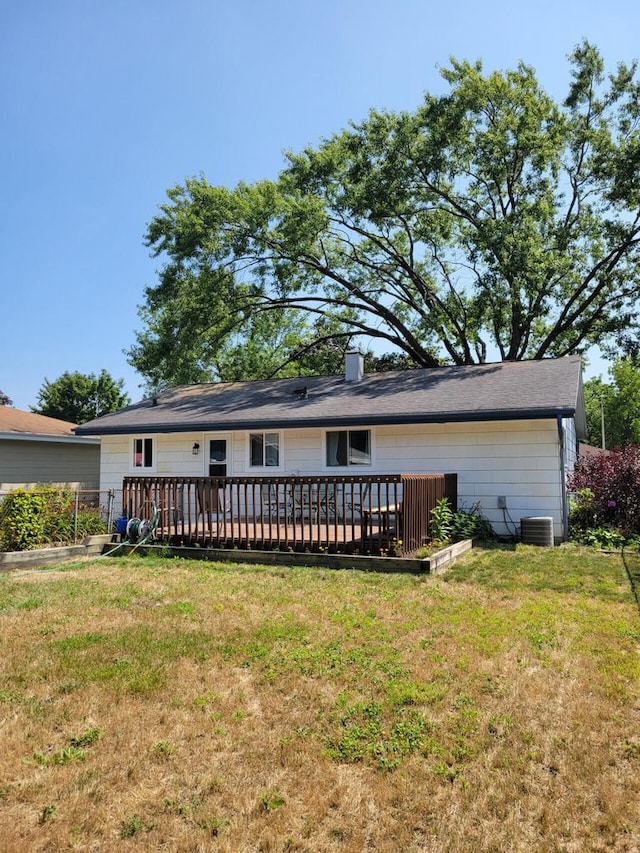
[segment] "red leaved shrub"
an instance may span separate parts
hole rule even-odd
[[[629,445],[610,454],[596,454],[579,458],[573,472],[568,479],[568,490],[577,495],[576,514],[579,526],[613,527],[627,535],[640,534],[640,445]]]

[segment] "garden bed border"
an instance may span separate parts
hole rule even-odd
[[[9,571],[42,567],[89,558],[126,556],[132,553],[163,555],[197,560],[273,565],[303,566],[338,569],[354,569],[365,571],[433,574],[444,570],[459,556],[472,548],[474,540],[464,540],[445,547],[424,558],[368,556],[303,552],[263,551],[239,549],[222,549],[157,545],[134,545],[122,543],[118,544],[119,537],[110,534],[89,536],[79,545],[54,547],[25,551],[0,553],[0,573]]]

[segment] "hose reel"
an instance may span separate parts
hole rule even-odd
[[[141,544],[154,538],[156,528],[157,528],[160,516],[159,510],[154,507],[151,519],[143,519],[135,517],[128,520],[125,535],[127,541],[132,544]]]

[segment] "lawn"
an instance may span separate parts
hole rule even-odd
[[[0,577],[0,851],[310,851],[409,853],[640,851],[640,557],[573,548],[542,549],[522,546],[473,551],[440,577],[217,564],[157,558],[108,558],[53,570]]]

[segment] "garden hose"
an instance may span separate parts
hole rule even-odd
[[[155,532],[158,526],[161,515],[161,511],[152,503],[152,514],[151,519],[147,519],[133,518],[128,521],[125,539],[113,548],[88,561],[89,563],[95,562],[104,557],[108,557],[124,546],[132,545],[132,551],[155,538]],[[87,566],[87,560],[81,562],[66,564],[68,569],[77,565]]]

